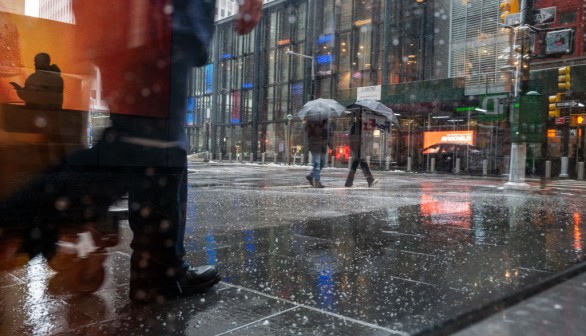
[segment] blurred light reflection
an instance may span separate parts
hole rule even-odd
[[[583,248],[582,243],[581,222],[581,214],[577,212],[574,212],[573,215],[574,229],[573,227],[574,239],[573,246],[576,253],[581,253]]]

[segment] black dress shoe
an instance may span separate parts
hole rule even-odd
[[[129,296],[130,300],[136,303],[163,303],[169,299],[186,296],[190,296],[199,293],[204,293],[220,281],[219,271],[213,265],[203,265],[205,266],[191,267],[183,271],[181,275],[169,278],[165,277],[161,279],[154,277],[144,277],[144,271],[131,271],[131,276]]]
[[[181,278],[177,279],[178,293],[181,296],[186,296],[204,292],[208,290],[220,281],[219,271],[213,265],[202,265],[204,266],[190,267]]]
[[[306,178],[311,186],[313,187],[314,185],[314,181],[312,176],[311,175],[307,175]]]

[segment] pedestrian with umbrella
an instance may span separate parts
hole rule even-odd
[[[324,99],[320,98],[307,102],[299,111],[298,116],[305,121],[305,130],[307,134],[308,144],[308,149],[311,154],[312,171],[306,178],[311,186],[318,188],[325,188],[321,181],[321,170],[325,167],[327,160],[328,146],[331,146],[331,140],[332,136],[330,118],[338,116],[345,110],[345,107],[332,99]]]
[[[362,113],[358,111],[353,118],[353,122],[349,134],[349,140],[351,153],[353,160],[345,183],[345,187],[352,187],[356,172],[359,165],[367,181],[369,188],[378,182],[373,176],[366,160],[362,156],[361,147],[362,143],[361,139],[362,135]]]
[[[390,108],[377,101],[371,100],[358,100],[350,107],[359,107],[359,110],[354,112],[353,121],[349,134],[350,149],[353,160],[345,183],[345,187],[352,187],[356,172],[359,165],[366,179],[369,188],[376,184],[378,180],[374,178],[367,162],[363,157],[365,153],[363,152],[362,147],[363,113],[367,112],[384,117],[389,121],[384,124],[388,125],[393,124],[399,125],[399,121]]]

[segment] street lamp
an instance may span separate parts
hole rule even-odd
[[[286,53],[286,54],[291,55],[293,55],[309,59],[311,60],[311,76],[312,84],[315,78],[314,61],[314,57],[312,56],[296,53],[290,50],[289,49]]]
[[[291,160],[292,141],[292,137],[291,135],[292,131],[292,127],[291,122],[293,118],[292,114],[288,114],[287,117],[287,131],[286,138],[287,146],[286,150],[287,160],[287,164],[289,165],[291,164]]]
[[[286,53],[290,56],[292,55],[305,58],[310,60],[311,62],[311,83],[310,96],[313,100],[314,96],[314,86],[315,76],[314,57],[309,55],[306,55],[294,52],[290,50],[287,50]],[[291,118],[288,118],[288,127],[289,131],[288,132],[289,136],[288,145],[289,149],[288,154],[288,162],[290,155],[291,149],[290,147],[292,146],[291,141]],[[307,99],[310,100],[312,99]]]

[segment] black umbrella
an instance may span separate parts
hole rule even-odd
[[[353,104],[364,107],[376,113],[385,117],[395,125],[399,126],[399,121],[393,112],[392,109],[381,103],[375,100],[366,99],[364,100],[358,100]]]
[[[313,120],[324,120],[328,119],[332,117],[336,117],[340,116],[342,112],[344,112],[346,108],[333,99],[327,99],[320,98],[313,100],[309,101],[299,110],[298,115],[300,119]]]

